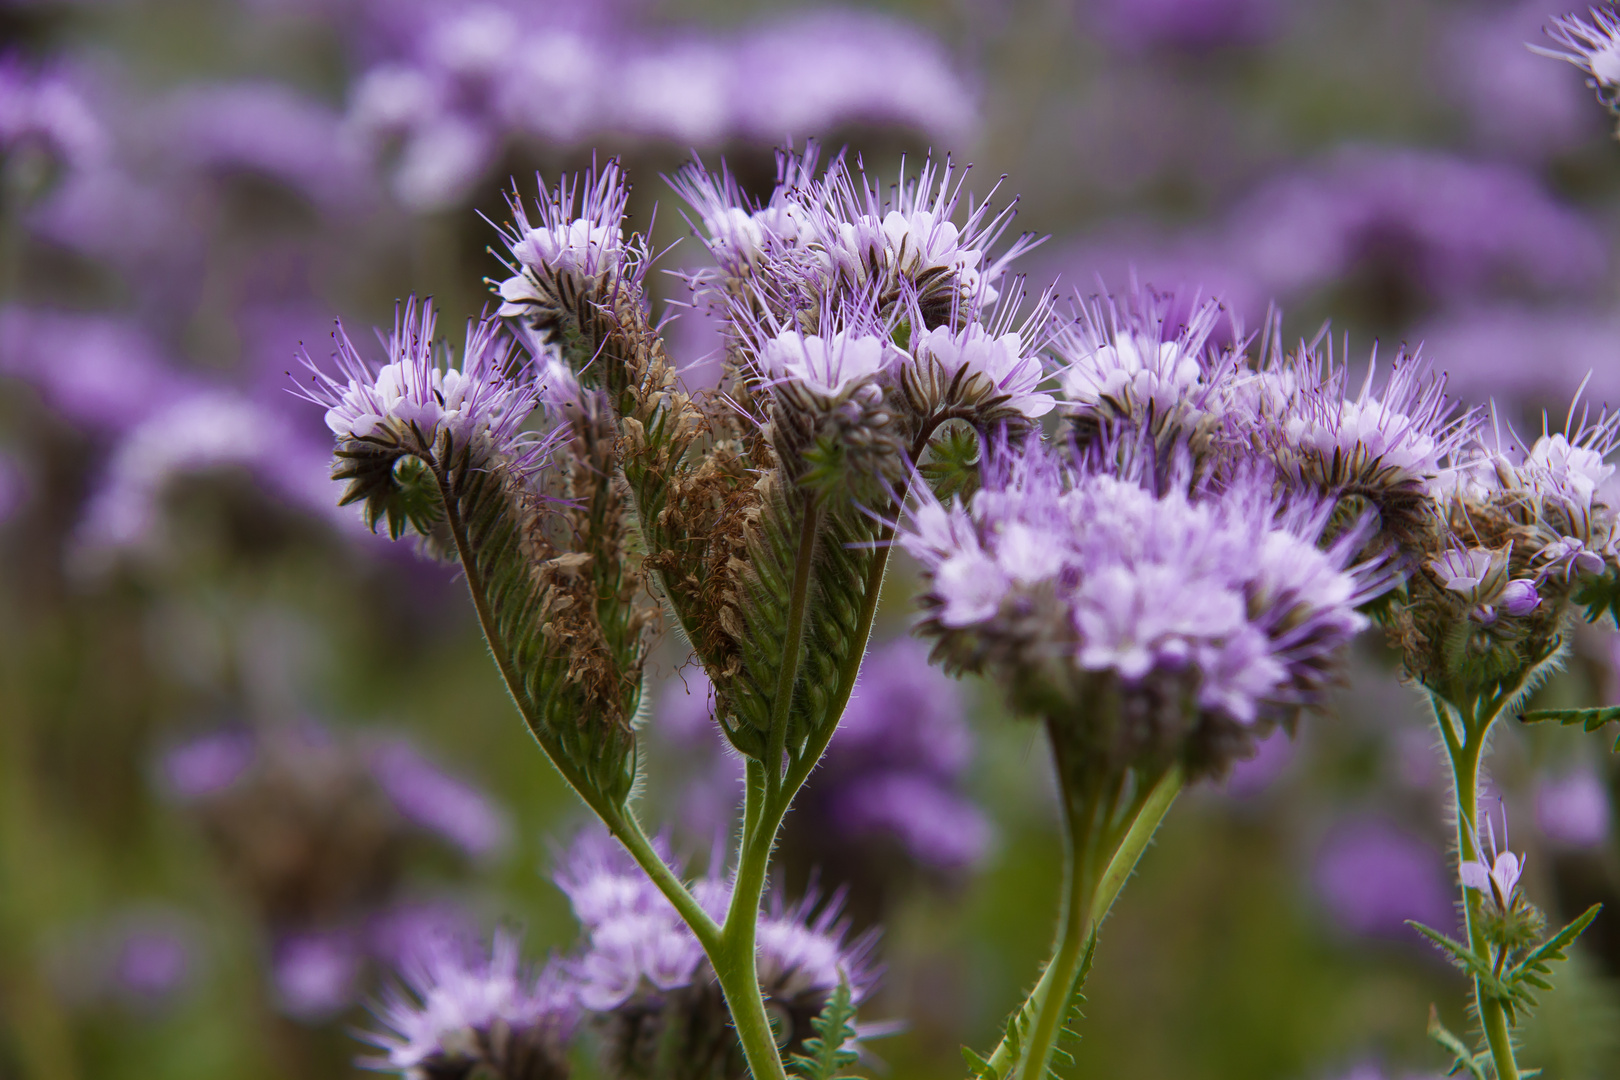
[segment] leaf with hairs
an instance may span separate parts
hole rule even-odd
[[[841,978],[839,985],[829,998],[819,1015],[809,1021],[816,1034],[803,1042],[806,1053],[792,1055],[791,1061],[795,1076],[802,1080],[836,1080],[847,1075],[845,1071],[857,1062],[859,1054],[845,1047],[857,1038],[853,1022],[856,1010],[847,978]]]
[[[1556,722],[1564,726],[1581,726],[1587,733],[1595,732],[1610,722],[1620,721],[1620,706],[1609,706],[1578,709],[1534,710],[1521,714],[1520,720],[1525,723]],[[1620,753],[1620,738],[1616,738],[1615,751]]]
[[[1453,1063],[1447,1070],[1448,1077],[1465,1070],[1475,1080],[1489,1080],[1485,1069],[1488,1053],[1473,1054],[1461,1039],[1444,1027],[1439,1018],[1437,1007],[1431,1003],[1427,1032],[1429,1038],[1453,1056]]]

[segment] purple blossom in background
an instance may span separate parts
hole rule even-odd
[[[144,1012],[168,1005],[196,983],[202,958],[196,925],[190,916],[168,908],[128,910],[102,922],[73,925],[63,939],[45,950],[45,968],[57,992],[69,1003],[86,1006],[115,1002]]]
[[[939,43],[912,26],[877,15],[849,10],[802,13],[722,36],[686,30],[646,36],[586,9],[572,19],[547,7],[424,5],[413,32],[398,37],[398,52],[376,57],[352,89],[348,130],[382,164],[395,195],[408,207],[427,210],[454,205],[491,166],[505,141],[525,137],[568,146],[595,132],[614,131],[685,146],[711,145],[739,137],[763,142],[815,134],[855,122],[912,128],[955,142],[969,135],[978,115],[975,95]]]
[[[1341,928],[1361,936],[1407,939],[1414,934],[1404,924],[1409,918],[1447,931],[1456,920],[1449,875],[1440,853],[1421,840],[1379,817],[1353,817],[1338,824],[1328,833],[1316,855],[1312,881],[1319,900]]]
[[[1132,51],[1155,48],[1201,51],[1222,46],[1260,44],[1280,30],[1282,7],[1276,0],[1088,0],[1088,14],[1107,40],[1117,47]]]
[[[123,940],[114,965],[114,977],[117,985],[133,995],[146,999],[156,999],[169,996],[179,990],[191,976],[194,959],[188,942],[180,935],[170,930],[155,929],[134,930]]]
[[[292,1017],[307,1021],[321,1020],[343,1010],[355,1000],[364,961],[359,942],[347,929],[290,934],[278,940],[272,950],[271,975],[279,1006]]]
[[[1177,235],[1120,228],[1046,257],[1046,262],[1083,281],[1101,276],[1106,287],[1121,290],[1135,277],[1160,290],[1186,290],[1213,283],[1236,311],[1250,318],[1263,317],[1268,302],[1302,298],[1368,271],[1391,276],[1423,301],[1456,304],[1521,293],[1536,295],[1595,294],[1608,269],[1608,256],[1598,230],[1576,210],[1558,203],[1533,174],[1511,164],[1471,160],[1430,151],[1349,145],[1259,185],[1214,226]],[[1470,362],[1466,354],[1446,352],[1462,371]]]
[[[246,728],[227,728],[202,735],[169,751],[162,760],[162,773],[166,788],[179,799],[187,801],[204,797],[227,788],[245,773],[252,764],[256,755],[255,738]]]
[[[1620,315],[1563,307],[1532,309],[1504,305],[1470,307],[1438,318],[1420,327],[1417,334],[1435,355],[1447,358],[1448,387],[1467,400],[1482,401],[1492,398],[1533,402],[1566,400],[1589,374],[1588,399],[1600,401],[1620,399],[1620,364],[1615,363],[1614,341],[1620,332]]]
[[[373,750],[369,757],[373,775],[403,817],[414,824],[438,833],[458,845],[470,855],[483,856],[499,850],[507,841],[509,830],[506,820],[481,792],[444,772],[405,742],[387,742]]]
[[[0,158],[11,158],[32,150],[69,172],[99,164],[109,152],[108,134],[68,72],[47,68],[31,71],[19,54],[0,53]]]
[[[239,82],[189,85],[154,106],[161,139],[169,148],[171,166],[195,170],[237,170],[272,177],[322,206],[338,211],[350,208],[366,190],[365,162],[357,147],[342,133],[338,113],[279,84]]]
[[[1241,799],[1253,798],[1267,790],[1293,759],[1295,754],[1295,743],[1284,730],[1278,729],[1258,742],[1254,756],[1235,762],[1221,788],[1227,795]]]
[[[1538,782],[1535,797],[1535,815],[1538,826],[1549,839],[1571,848],[1598,848],[1606,842],[1612,828],[1613,810],[1609,789],[1596,771],[1589,768],[1581,768],[1564,774],[1545,777]]]
[[[334,507],[326,447],[297,430],[284,415],[229,391],[199,391],[157,411],[130,432],[114,452],[88,504],[73,544],[80,570],[91,573],[104,569],[121,551],[160,551],[164,538],[163,501],[172,484],[184,477],[232,468],[246,469],[258,483],[261,490],[343,529],[360,532],[355,513]]]
[[[115,317],[26,308],[9,304],[0,308],[0,373],[36,386],[47,407],[67,421],[105,436],[116,435],[137,425],[155,408],[171,399],[183,384],[159,347],[137,323]]]
[[[925,645],[902,638],[873,649],[823,761],[797,799],[784,841],[796,859],[819,865],[834,861],[857,842],[891,840],[918,867],[950,874],[966,870],[982,857],[992,837],[988,820],[962,789],[974,745],[957,683],[929,664]],[[717,829],[728,824],[736,802],[741,761],[726,750],[712,716],[712,692],[702,671],[694,668],[662,696],[655,728],[675,743],[705,747],[709,764],[682,797],[684,822],[701,821]]]
[[[1387,259],[1424,291],[1445,300],[1515,288],[1547,293],[1591,292],[1605,275],[1608,259],[1599,233],[1575,211],[1558,204],[1532,175],[1507,164],[1472,161],[1435,152],[1352,146],[1263,185],[1235,209],[1225,230],[1248,267],[1272,297],[1297,296],[1339,280],[1365,259]]]
[[[1458,12],[1440,47],[1440,61],[1456,102],[1465,110],[1480,142],[1530,160],[1572,149],[1585,140],[1601,135],[1601,123],[1577,77],[1529,51],[1524,45],[1539,39],[1549,16],[1562,14],[1570,8],[1564,0],[1525,0],[1500,10]]]

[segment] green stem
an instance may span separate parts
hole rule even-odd
[[[1174,766],[1155,784],[1146,790],[1145,796],[1133,810],[1124,836],[1114,853],[1098,884],[1093,904],[1099,926],[1108,915],[1116,898],[1137,865],[1156,831],[1184,786],[1185,778],[1180,766]]]
[[[757,1080],[785,1080],[786,1074],[765,1007],[757,973],[756,940],[758,914],[776,834],[785,812],[785,805],[770,796],[762,785],[748,784],[745,796],[745,820],[756,824],[743,835],[731,899],[717,948],[708,952],[752,1076]]]
[[[1105,869],[1097,880],[1090,904],[1093,925],[1100,925],[1111,910],[1113,904],[1184,785],[1184,776],[1179,767],[1173,767],[1151,786],[1145,784],[1116,829],[1121,838],[1112,849]],[[1056,958],[1063,945],[1062,933],[1066,925],[1060,922],[1060,937],[1054,944],[1053,956],[1036,987],[1019,1011],[1020,1025],[1031,1023],[1039,1003],[1053,995],[1052,984],[1060,977],[1054,966]],[[1004,1037],[987,1060],[995,1076],[1008,1076],[1013,1063],[1012,1044]],[[1066,913],[1071,909],[1073,874],[1066,871],[1061,909]]]
[[[1063,896],[1056,948],[1029,1002],[1029,1022],[1014,1080],[1043,1080],[1049,1064],[1094,932],[1093,916],[1099,858],[1096,842],[1105,828],[1112,801],[1106,783],[1092,783],[1082,792],[1065,792],[1064,804],[1067,839]]]
[[[1488,733],[1498,714],[1494,712],[1470,717],[1436,695],[1433,702],[1437,720],[1445,737],[1453,772],[1459,861],[1485,861],[1478,845],[1478,792],[1480,764]],[[1482,994],[1479,980],[1476,976],[1473,982],[1474,1001],[1499,1080],[1519,1080],[1520,1074],[1515,1058],[1511,1032],[1505,1009],[1500,1001]],[[1478,900],[1463,886],[1463,905],[1470,948],[1481,957],[1489,956],[1490,943],[1486,940],[1477,915]],[[1454,716],[1463,735],[1460,742],[1447,731],[1447,720]]]

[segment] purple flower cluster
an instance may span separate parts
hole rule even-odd
[[[1134,720],[1119,731],[1104,722],[1095,751],[1129,760],[1143,753],[1181,755],[1193,769],[1224,769],[1234,749],[1246,750],[1276,722],[1291,723],[1298,711],[1319,701],[1337,651],[1367,623],[1357,607],[1392,584],[1379,560],[1357,562],[1366,529],[1357,527],[1323,543],[1332,504],[1310,494],[1278,499],[1271,474],[1249,466],[1215,483],[1195,481],[1184,451],[1163,468],[1150,446],[1125,436],[1080,455],[1035,443],[991,447],[981,488],[966,505],[924,498],[902,543],[928,574],[924,632],[939,639],[948,665],[996,674],[1021,708],[1047,715],[1091,715],[1088,704],[1121,693]]]
[[[1382,281],[1403,317],[1437,304],[1485,303],[1505,295],[1585,295],[1602,279],[1609,260],[1593,226],[1579,212],[1556,201],[1538,178],[1520,166],[1420,150],[1348,146],[1259,184],[1212,225],[1171,237],[1127,236],[1080,245],[1064,258],[1066,269],[1084,279],[1099,275],[1118,287],[1128,272],[1138,272],[1163,289],[1189,288],[1214,281],[1244,315],[1260,318],[1270,301],[1298,302],[1344,282],[1361,279]]]
[[[491,1075],[502,1080],[559,1080],[568,1074],[567,1046],[579,1017],[574,997],[554,964],[535,975],[524,972],[515,935],[498,933],[487,959],[454,939],[435,939],[404,971],[407,990],[394,989],[377,1013],[385,1031],[367,1036],[384,1054],[363,1063],[376,1070],[394,1072],[413,1080],[450,1076]]]
[[[382,163],[395,196],[408,206],[431,209],[453,204],[494,164],[503,144],[517,137],[568,146],[605,131],[687,146],[822,132],[846,123],[878,123],[959,138],[976,124],[976,97],[938,43],[913,28],[880,16],[849,11],[805,12],[727,35],[705,34],[690,28],[653,35],[621,24],[612,15],[587,5],[563,4],[560,11],[497,3],[470,5],[438,2],[419,4],[404,28],[387,34],[397,45],[376,57],[351,90],[346,122],[356,141]],[[392,10],[377,4],[373,17],[386,21]]]
[[[442,771],[402,739],[341,739],[311,725],[290,729],[227,728],[206,733],[168,751],[159,765],[166,793],[186,806],[216,848],[228,872],[262,914],[271,942],[270,967],[281,1007],[295,1017],[319,1021],[354,1002],[368,961],[394,965],[414,954],[415,943],[460,929],[466,920],[454,910],[398,901],[399,872],[406,845],[423,831],[437,835],[471,856],[486,856],[504,844],[509,830],[504,817],[480,792]]]

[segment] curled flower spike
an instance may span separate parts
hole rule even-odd
[[[398,1073],[409,1080],[468,1075],[482,1069],[500,1080],[547,1080],[568,1075],[566,1046],[579,1017],[572,993],[553,969],[535,978],[524,975],[516,936],[498,932],[490,958],[473,957],[466,947],[441,939],[425,949],[405,974],[407,990],[393,989],[377,1013],[384,1031],[365,1035],[384,1055],[361,1062],[371,1069]]]
[[[884,305],[900,299],[903,282],[914,294],[927,326],[936,326],[959,311],[968,318],[997,298],[997,286],[1012,261],[1039,243],[1032,235],[1021,236],[999,257],[988,254],[1010,225],[1015,211],[1012,204],[992,214],[990,204],[1000,183],[980,202],[968,201],[965,218],[959,226],[953,219],[962,203],[966,172],[947,160],[942,167],[927,159],[916,176],[908,175],[905,163],[887,198],[880,196],[877,184],[839,158],[807,194],[806,201],[816,218],[816,245],[829,289],[841,282],[846,290],[876,287]]]
[[[1609,95],[1620,83],[1620,15],[1611,9],[1591,8],[1589,21],[1573,15],[1554,18],[1545,31],[1549,38],[1562,47],[1564,51],[1531,46],[1533,52],[1570,63],[1585,73],[1606,104],[1610,104]]]
[[[626,251],[622,229],[629,189],[616,159],[579,177],[564,178],[555,189],[548,188],[542,176],[536,179],[543,196],[536,204],[539,222],[532,224],[521,198],[514,192],[508,200],[516,224],[501,232],[516,266],[511,267],[513,275],[498,284],[503,304],[497,315],[501,317],[522,316],[534,305],[547,303],[552,293],[538,279],[545,276],[572,275],[586,279],[621,271]],[[574,213],[582,192],[584,197],[577,218]]]
[[[300,389],[303,397],[327,407],[325,422],[339,440],[361,440],[414,453],[432,453],[444,436],[461,445],[476,435],[487,434],[498,446],[513,447],[522,425],[537,403],[534,391],[504,374],[512,362],[513,345],[493,322],[470,322],[460,365],[451,363],[448,351],[435,345],[436,314],[430,302],[411,299],[396,309],[395,328],[385,342],[387,361],[377,368],[362,357],[340,325],[334,334],[339,379],[331,377],[305,354],[303,362],[312,375],[313,386]]]

